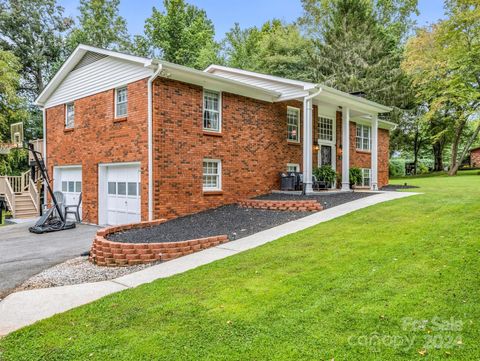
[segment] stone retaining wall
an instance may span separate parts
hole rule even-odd
[[[263,209],[273,210],[288,211],[320,211],[324,208],[315,200],[271,200],[249,199],[240,201],[239,204],[242,207],[248,208]]]
[[[148,243],[126,243],[109,241],[106,237],[110,234],[128,230],[154,226],[167,221],[163,219],[149,222],[147,221],[134,224],[122,225],[105,228],[98,231],[94,240],[90,253],[89,261],[99,266],[108,266],[112,267],[144,264],[156,261],[166,261],[196,252],[206,248],[213,247],[228,241],[227,235],[223,235],[197,239],[178,242]]]

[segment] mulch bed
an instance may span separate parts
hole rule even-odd
[[[403,184],[405,185],[396,185],[392,184],[391,186],[389,183],[389,185],[382,187],[381,190],[386,191],[393,191],[405,189],[411,189],[420,188],[417,186],[409,185]]]
[[[207,237],[222,235],[228,235],[230,240],[239,239],[270,228],[310,215],[315,212],[283,211],[278,211],[243,208],[236,205],[228,205],[221,207],[174,219],[156,226],[140,229],[134,229],[109,235],[106,238],[111,241],[129,243],[149,243],[176,242]]]
[[[292,194],[282,193],[272,193],[265,195],[259,196],[254,199],[273,200],[310,200],[315,199],[326,209],[359,199],[374,195],[376,193],[370,192],[340,192],[336,193],[315,194],[311,195]]]

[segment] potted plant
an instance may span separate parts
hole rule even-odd
[[[362,180],[362,172],[360,168],[356,167],[352,167],[349,171],[349,176],[350,188],[353,189],[354,189],[355,185],[360,184]]]
[[[323,165],[325,166],[318,167],[314,169],[313,173],[317,180],[325,182],[327,188],[331,188],[335,181],[337,177],[337,174],[330,165]]]

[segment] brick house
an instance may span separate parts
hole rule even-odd
[[[53,176],[53,188],[64,193],[69,203],[77,201],[81,191],[83,221],[96,224],[116,224],[188,214],[279,189],[279,172],[289,170],[302,171],[305,179],[310,181],[313,167],[330,164],[340,175],[342,180],[336,187],[347,191],[349,168],[354,166],[362,169],[364,187],[375,189],[388,183],[389,132],[394,124],[379,119],[378,114],[391,111],[386,106],[318,84],[298,81],[213,65],[202,71],[166,62],[80,45],[67,60],[35,102],[43,109],[44,151],[47,168]],[[306,182],[306,192],[312,191],[310,182]]]
[[[480,147],[477,147],[470,150],[470,166],[473,167],[480,167]]]

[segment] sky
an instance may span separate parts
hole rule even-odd
[[[253,26],[260,26],[269,19],[276,18],[290,22],[302,15],[302,9],[300,0],[187,0],[187,2],[206,10],[208,17],[214,22],[217,40],[221,40],[226,32],[230,30],[234,23],[238,22],[242,28]],[[120,13],[127,21],[129,31],[132,35],[143,33],[145,19],[151,15],[153,7],[163,10],[163,0],[121,0]],[[419,26],[434,23],[444,15],[443,0],[419,0],[419,8],[420,14],[416,19]],[[66,15],[77,17],[79,0],[58,0],[58,3],[64,7]]]

